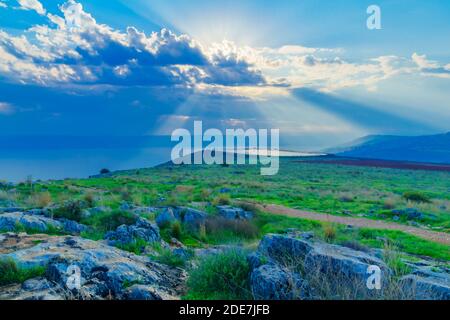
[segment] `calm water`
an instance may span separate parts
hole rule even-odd
[[[81,178],[96,174],[103,168],[107,168],[111,170],[120,170],[150,167],[170,160],[170,156],[171,148],[149,148],[135,149],[131,148],[105,149],[94,149],[56,149],[20,150],[0,151],[0,180],[5,180],[14,182],[18,182],[24,180],[30,175],[35,179],[50,179]]]

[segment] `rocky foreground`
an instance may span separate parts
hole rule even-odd
[[[203,225],[208,214],[189,208],[166,208],[156,216],[155,223],[140,216],[134,224],[121,226],[105,235],[104,240],[96,241],[80,238],[80,233],[87,230],[87,226],[65,219],[54,219],[44,210],[32,210],[26,211],[8,210],[0,214],[0,230],[9,231],[0,235],[0,261],[15,261],[19,266],[27,268],[45,267],[45,273],[38,277],[29,279],[20,284],[15,284],[0,288],[0,299],[62,300],[73,299],[97,300],[102,299],[157,300],[180,299],[186,292],[187,268],[195,268],[199,257],[216,254],[225,250],[248,250],[250,289],[254,299],[301,300],[322,299],[409,299],[450,300],[450,272],[449,267],[433,261],[417,258],[412,262],[407,262],[408,272],[400,275],[383,261],[383,250],[363,250],[325,243],[314,238],[314,234],[291,231],[284,235],[267,235],[261,240],[257,249],[253,251],[239,247],[214,247],[190,251],[175,239],[168,243],[161,239],[159,226],[176,221],[183,223],[186,227],[197,229]],[[156,244],[189,261],[186,268],[175,267],[156,262],[146,255],[137,255],[119,248],[138,239]],[[238,208],[220,207],[219,212],[224,219],[252,219],[253,214]],[[71,235],[52,236],[44,234],[29,234],[17,232],[17,224],[43,233],[53,230],[61,230]],[[380,271],[380,289],[367,286],[373,265]],[[136,212],[154,212],[152,208],[130,208],[126,209]],[[72,276],[80,274],[78,285]]]

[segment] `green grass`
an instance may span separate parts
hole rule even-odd
[[[46,271],[46,267],[33,267],[27,268],[19,266],[14,260],[10,259],[0,260],[0,286],[12,284],[20,284],[24,282],[29,279],[39,277],[44,275]]]
[[[279,175],[261,177],[258,166],[231,165],[227,166],[167,166],[118,172],[109,177],[88,179],[73,179],[35,183],[32,188],[27,184],[19,184],[15,189],[15,200],[19,206],[26,206],[28,198],[34,194],[49,193],[53,203],[63,204],[67,201],[85,201],[88,194],[93,194],[91,202],[98,206],[105,206],[113,209],[114,213],[98,214],[82,221],[93,229],[81,235],[87,238],[100,241],[106,232],[124,223],[131,223],[133,218],[117,211],[124,198],[138,205],[159,206],[170,204],[191,205],[192,201],[209,202],[217,204],[243,200],[279,204],[289,207],[335,215],[362,216],[369,219],[392,220],[397,216],[391,211],[414,207],[425,214],[422,219],[414,220],[420,226],[428,226],[442,232],[450,232],[450,173],[446,172],[344,166],[302,162],[291,158],[281,158]],[[291,227],[304,231],[314,231],[318,237],[325,239],[327,232],[319,222],[262,214],[255,219],[256,232],[243,233],[232,227],[216,229],[213,233],[209,229],[194,234],[180,228],[161,230],[162,237],[168,242],[172,236],[191,247],[201,247],[209,244],[242,243],[256,241],[266,233],[283,233]],[[448,246],[427,241],[396,231],[349,231],[343,226],[336,226],[336,232],[328,241],[336,243],[355,242],[368,247],[383,247],[383,238],[392,240],[405,252],[449,260]],[[412,223],[402,215],[397,223]],[[205,206],[205,211],[215,214],[210,206]],[[78,209],[73,216],[78,219]],[[11,191],[5,186],[4,192]]]
[[[249,279],[250,269],[245,252],[233,250],[204,258],[199,262],[199,266],[191,271],[187,282],[188,292],[184,299],[191,300],[246,300],[252,298],[250,290]]]

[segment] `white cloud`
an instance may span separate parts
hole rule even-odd
[[[41,15],[45,15],[46,11],[41,3],[37,0],[17,0],[20,6],[20,9],[27,10],[33,10],[37,12],[37,13]]]
[[[0,1],[0,8],[7,8],[7,4],[2,1]]]
[[[428,60],[426,56],[415,53],[409,58],[394,56],[381,56],[363,61],[347,60],[343,48],[312,48],[299,45],[287,45],[276,48],[241,46],[229,41],[203,45],[186,35],[178,35],[166,29],[148,35],[131,26],[124,31],[116,30],[107,25],[98,23],[92,15],[84,11],[83,6],[74,0],[69,0],[60,7],[61,15],[47,13],[48,25],[35,25],[21,35],[14,36],[0,30],[0,71],[14,80],[26,83],[33,82],[48,85],[66,83],[92,85],[182,85],[213,94],[226,94],[261,99],[273,95],[287,95],[289,88],[308,87],[324,91],[333,91],[348,87],[363,86],[370,90],[376,90],[379,82],[401,74],[415,74],[425,76],[450,77],[450,67]],[[45,14],[45,10],[37,0],[19,0],[22,8]]]

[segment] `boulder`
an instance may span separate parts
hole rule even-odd
[[[252,213],[241,208],[224,205],[225,206],[219,206],[217,207],[219,211],[219,215],[226,219],[235,220],[249,220],[253,218],[253,213]]]
[[[113,245],[122,244],[127,244],[139,239],[143,240],[147,242],[157,242],[161,241],[161,239],[158,226],[143,218],[138,218],[137,222],[133,225],[124,225],[120,226],[114,231],[109,232],[105,235],[105,239],[109,241],[109,244]]]
[[[303,298],[311,297],[311,292],[315,292],[319,297],[335,299],[340,298],[351,298],[362,297],[369,298],[382,292],[377,290],[373,291],[367,288],[367,281],[371,273],[367,273],[370,266],[378,266],[381,271],[381,280],[383,284],[388,282],[391,274],[390,270],[382,260],[368,253],[341,246],[320,242],[311,242],[296,236],[274,235],[267,235],[261,241],[257,251],[248,257],[251,268],[253,268],[252,277],[255,271],[258,281],[252,281],[252,286],[257,286],[264,274],[268,282],[273,281],[265,287],[277,288],[276,281],[287,281],[286,279],[297,279],[280,287],[282,297]],[[306,285],[300,280],[304,278],[312,289],[302,290],[307,287],[296,288],[295,284]],[[267,292],[259,286],[255,292]],[[305,296],[300,296],[295,292],[304,292]],[[270,297],[261,293],[261,297]],[[326,293],[322,287],[327,287]],[[288,287],[293,292],[288,292]],[[289,276],[284,273],[292,274]]]
[[[156,222],[159,227],[164,227],[171,224],[176,221],[177,221],[177,218],[176,218],[172,208],[169,207],[169,208],[164,209],[156,218]]]
[[[252,272],[251,277],[251,284],[253,296],[256,300],[304,300],[310,298],[310,289],[307,281],[303,280],[300,274],[288,270],[284,270],[280,267],[274,264],[267,264],[259,267]]]
[[[58,221],[42,216],[31,215],[25,214],[21,212],[14,212],[8,213],[0,214],[0,230],[7,231],[16,231],[18,227],[23,227],[27,229],[41,232],[45,232],[49,230],[49,228],[62,229],[62,224]]]
[[[188,229],[192,230],[197,231],[203,226],[205,225],[207,214],[201,211],[195,209],[184,207],[177,207],[174,213],[176,217],[182,221]]]
[[[71,234],[80,234],[80,233],[88,230],[88,227],[84,225],[74,221],[66,219],[59,219],[63,226],[63,229],[66,233]]]
[[[406,299],[423,300],[450,300],[450,275],[448,270],[437,270],[438,268],[426,265],[419,267],[412,272],[412,274],[404,276],[400,281],[404,294]]]
[[[167,266],[152,261],[147,257],[132,254],[107,245],[103,243],[75,237],[47,237],[45,241],[34,246],[9,253],[0,255],[0,259],[13,259],[17,264],[25,267],[46,266],[47,270],[45,278],[50,283],[55,284],[54,291],[56,295],[62,295],[66,300],[72,295],[78,298],[87,299],[124,299],[128,296],[127,284],[138,283],[144,286],[151,287],[155,294],[155,298],[175,299],[181,294],[180,289],[185,277],[185,271]],[[16,296],[24,298],[26,290],[37,290],[45,287],[45,283],[37,280],[26,283],[24,288],[20,288],[22,294],[12,294],[8,297],[12,299]],[[67,288],[68,280],[70,276],[69,267],[76,268],[80,271],[80,288]]]

